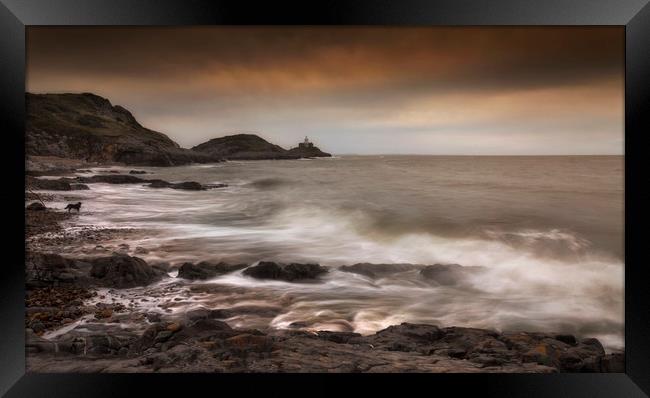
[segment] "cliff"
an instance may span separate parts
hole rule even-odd
[[[132,165],[171,166],[196,162],[201,163],[218,161],[218,159],[202,153],[183,148],[164,134],[143,127],[128,110],[118,105],[113,106],[108,99],[90,93],[78,94],[36,94],[26,93],[26,155],[51,156],[73,159],[79,159],[91,162],[119,162]]]

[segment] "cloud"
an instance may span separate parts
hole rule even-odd
[[[456,153],[464,151],[483,153],[556,153],[559,145],[565,153],[622,153],[624,30],[617,27],[422,28],[378,27],[226,27],[120,28],[28,27],[27,87],[30,92],[94,92],[130,109],[145,126],[162,131],[186,147],[234,130],[260,131],[270,139],[287,147],[306,134],[313,135],[330,151],[374,153],[394,150],[404,153]]]

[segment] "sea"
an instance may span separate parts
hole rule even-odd
[[[624,156],[366,156],[345,155],[319,159],[240,161],[163,168],[145,167],[143,178],[229,184],[224,188],[196,191],[148,188],[142,185],[91,184],[89,191],[74,191],[84,203],[77,223],[114,228],[135,228],[143,233],[129,237],[128,245],[147,261],[179,265],[184,262],[213,261],[254,264],[260,261],[318,263],[331,269],[317,284],[256,280],[237,272],[206,281],[186,282],[187,286],[208,283],[231,288],[220,293],[217,288],[175,305],[173,311],[185,311],[198,306],[272,305],[280,309],[272,318],[240,317],[232,320],[236,326],[354,331],[365,335],[401,322],[484,328],[509,331],[559,332],[598,338],[609,351],[624,348]],[[483,272],[468,275],[461,283],[446,286],[430,282],[414,269],[373,278],[339,270],[340,266],[360,263],[433,265],[448,264],[481,268]],[[111,167],[124,173],[134,167]],[[93,172],[107,172],[106,168],[96,168]],[[234,294],[240,287],[246,294]]]

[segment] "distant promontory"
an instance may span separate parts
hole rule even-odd
[[[192,150],[225,159],[238,160],[284,159],[292,159],[318,157],[330,157],[331,155],[322,151],[307,141],[302,143],[297,147],[287,150],[277,145],[273,144],[254,134],[236,134],[213,139],[192,148]]]

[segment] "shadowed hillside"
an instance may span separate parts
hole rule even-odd
[[[183,148],[164,134],[142,127],[128,110],[118,105],[113,106],[108,99],[90,93],[78,94],[34,94],[26,93],[26,141],[27,155],[54,156],[96,162],[120,162],[133,165],[171,166],[197,162],[201,163],[218,161],[219,159]]]

